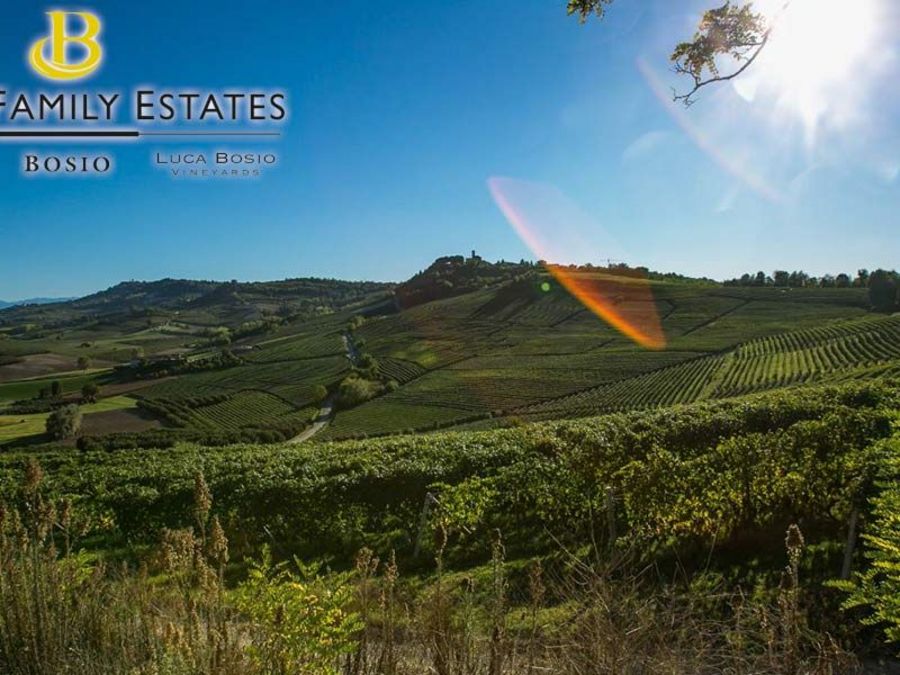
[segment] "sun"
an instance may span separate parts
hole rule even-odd
[[[773,26],[769,42],[761,55],[751,87],[771,90],[777,98],[779,107],[800,117],[808,132],[813,134],[824,118],[831,114],[846,114],[851,91],[856,92],[872,69],[871,64],[878,59],[884,48],[881,37],[882,17],[881,0],[791,0],[764,0],[753,5],[767,17]]]

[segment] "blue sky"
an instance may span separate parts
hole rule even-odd
[[[685,111],[669,105],[667,90],[678,82],[668,70],[667,54],[676,40],[689,36],[704,1],[619,1],[604,22],[583,26],[566,14],[563,0],[457,0],[453,2],[178,2],[162,0],[154,3],[90,2],[74,6],[18,3],[0,25],[0,84],[8,90],[130,90],[144,83],[172,89],[281,88],[289,94],[290,118],[277,142],[132,143],[109,146],[0,144],[0,297],[69,296],[100,290],[122,280],[173,277],[253,280],[305,276],[390,280],[407,278],[439,255],[476,250],[488,259],[538,258],[508,225],[486,186],[490,176],[506,176],[553,186],[580,210],[583,247],[565,252],[575,261],[604,260],[616,241],[616,256],[657,269],[723,278],[758,269],[801,268],[815,274],[897,265],[900,255],[898,232],[900,145],[893,53],[895,16],[882,16],[878,59],[866,57],[863,89],[829,97],[812,124],[759,74],[737,88],[725,84]],[[46,85],[24,65],[26,47],[47,30],[43,11],[56,7],[93,10],[104,18],[105,63],[99,75],[76,85]],[[266,149],[279,153],[281,164],[257,181],[174,180],[150,163],[152,153],[203,149]],[[105,146],[115,156],[116,174],[106,179],[24,178],[19,168],[22,151],[97,152]]]

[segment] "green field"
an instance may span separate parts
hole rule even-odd
[[[40,414],[10,415],[0,414],[0,444],[18,440],[26,439],[44,434],[46,421],[48,413]],[[134,409],[138,402],[133,398],[122,396],[117,396],[103,399],[95,403],[90,403],[79,407],[85,417],[95,413],[102,413],[112,411]]]
[[[43,389],[49,388],[53,381],[59,381],[65,394],[77,394],[86,383],[101,380],[108,371],[94,371],[86,374],[64,375],[35,379],[30,379],[4,383],[0,383],[0,405],[6,402],[34,398]]]

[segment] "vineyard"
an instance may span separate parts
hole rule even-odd
[[[837,324],[831,326],[781,334],[753,341],[736,349],[727,372],[713,392],[720,397],[830,377],[842,371],[882,366],[900,360],[900,316],[883,318],[867,319]]]
[[[500,289],[473,293],[422,305],[393,316],[378,317],[365,322],[357,333],[380,362],[383,374],[404,386],[357,409],[339,412],[327,437],[335,439],[439,429],[457,424],[463,427],[502,424],[501,417],[534,420],[587,416],[607,412],[681,404],[818,381],[831,382],[888,377],[900,360],[897,317],[871,317],[860,305],[861,295],[857,290],[728,288],[658,284],[654,288],[658,311],[670,344],[664,352],[652,352],[636,347],[591,314],[560,289],[536,290],[534,283],[516,282]]]
[[[298,337],[278,338],[274,340],[257,344],[259,351],[252,352],[246,360],[257,363],[270,363],[338,356],[344,354],[344,348],[339,331],[321,334],[303,335]]]
[[[487,414],[441,405],[418,405],[405,402],[398,402],[388,395],[377,399],[357,408],[338,414],[333,423],[326,428],[321,437],[327,439],[361,438],[388,435],[398,433],[398,426],[401,433],[414,433],[418,431],[428,431],[457,425],[474,418],[483,419]],[[409,426],[399,427],[398,420],[405,422]]]
[[[187,399],[176,402],[160,399],[146,399],[141,403],[145,409],[159,413],[175,426],[196,430],[215,431],[222,429],[229,431],[247,428],[257,428],[294,426],[301,427],[310,421],[315,408],[299,410],[286,401],[266,392],[249,390],[236,393]]]
[[[528,419],[548,419],[596,414],[600,412],[688,403],[702,399],[723,398],[764,390],[812,382],[839,382],[865,379],[890,378],[900,369],[900,316],[871,318],[835,323],[828,326],[780,334],[751,341],[723,354],[704,357],[605,386],[514,410],[516,414]]]
[[[230,326],[147,328],[132,320],[129,336],[103,338],[156,346],[157,336],[199,343],[105,367],[0,383],[0,408],[43,411],[70,402],[84,406],[84,429],[63,444],[42,436],[47,413],[0,416],[0,502],[29,505],[18,485],[27,461],[40,460],[45,499],[78,506],[80,539],[72,555],[112,560],[134,570],[157,564],[157,543],[170,558],[189,527],[196,527],[183,560],[196,561],[204,531],[197,518],[197,500],[215,515],[216,539],[228,542],[230,560],[219,567],[218,584],[241,587],[261,550],[301,568],[325,560],[330,574],[360,576],[359,560],[386,559],[410,576],[397,596],[417,602],[439,596],[422,588],[449,588],[462,607],[483,593],[503,565],[513,604],[532,583],[535,565],[545,566],[547,580],[577,577],[587,564],[603,571],[598,589],[623,579],[635,618],[678,585],[704,617],[723,590],[784,609],[785,531],[803,540],[788,546],[793,575],[802,574],[809,627],[852,647],[875,644],[879,634],[848,619],[840,605],[847,599],[890,617],[894,593],[871,560],[893,562],[868,534],[890,540],[895,491],[886,491],[885,448],[896,448],[900,371],[900,316],[872,313],[858,289],[778,289],[656,282],[652,289],[667,348],[653,351],[638,347],[590,313],[547,277],[531,276],[402,308],[382,301],[295,317],[267,314]],[[562,625],[581,612],[556,587],[541,610]],[[648,308],[625,298],[608,298],[624,314],[638,316]],[[98,403],[80,401],[84,385],[97,385]],[[743,620],[737,605],[710,620]],[[154,584],[181,583],[154,568]],[[233,288],[214,290],[226,296],[238,316]],[[674,607],[662,634],[667,635],[681,610]],[[524,605],[509,604],[508,617],[523,615]],[[223,313],[194,307],[192,318]],[[853,527],[862,535],[854,546],[846,543]],[[620,607],[604,598],[590,607]],[[768,659],[764,640],[756,652]]]
[[[400,359],[388,358],[384,358],[379,361],[379,371],[382,376],[390,380],[394,380],[400,384],[406,384],[418,378],[428,371],[416,363]]]
[[[142,398],[179,400],[225,393],[234,393],[247,389],[266,391],[289,401],[296,406],[304,407],[314,402],[314,389],[316,385],[330,385],[348,371],[348,361],[343,355],[279,362],[248,363],[222,370],[186,375],[160,383],[141,391]]]
[[[575,544],[587,537],[591,513],[612,489],[620,506],[620,535],[672,546],[675,541],[708,557],[706,542],[717,536],[717,556],[732,547],[741,551],[741,528],[775,525],[778,532],[785,517],[805,519],[811,535],[824,540],[842,534],[849,506],[878,463],[870,443],[889,435],[898,403],[896,390],[875,383],[777,391],[723,402],[695,404],[654,413],[627,413],[577,421],[541,423],[513,429],[471,433],[446,433],[330,444],[202,448],[185,444],[163,452],[44,452],[40,458],[56,492],[84,498],[135,540],[146,539],[190,511],[193,472],[203,469],[221,512],[231,514],[231,527],[243,537],[275,537],[285,548],[308,555],[335,555],[346,562],[363,544],[407,559],[412,554],[422,506],[428,490],[440,494],[450,525],[464,531],[502,529],[510,555],[527,555],[555,545],[549,535]],[[24,456],[11,452],[0,457],[0,490],[7,499]],[[473,556],[462,538],[453,556]],[[781,542],[777,533],[765,543],[777,552]],[[222,407],[225,401],[196,408]]]
[[[727,357],[719,356],[695,358],[691,361],[605,386],[533,405],[516,409],[513,413],[527,419],[547,419],[588,416],[603,411],[614,411],[689,403],[699,400],[709,391],[710,383],[724,366]]]
[[[128,393],[159,409],[159,418],[180,428],[225,433],[246,429],[292,429],[338,392],[364,354],[367,383],[357,385],[368,393],[348,405],[340,405],[322,433],[334,440],[459,428],[504,426],[522,421],[550,420],[691,403],[816,382],[847,382],[894,377],[900,360],[900,318],[870,313],[864,289],[728,287],[710,283],[651,283],[654,304],[667,344],[665,350],[647,350],[635,344],[593,314],[545,273],[513,274],[515,266],[499,268],[500,283],[400,308],[380,295],[368,305],[363,286],[344,289],[354,301],[335,310],[282,318],[269,313],[227,327],[195,323],[199,318],[218,312],[216,302],[233,303],[245,292],[259,293],[264,287],[177,283],[147,289],[184,294],[192,310],[154,325],[154,313],[121,320],[128,334],[115,336],[114,322],[100,323],[95,336],[79,328],[63,345],[59,359],[71,359],[82,350],[93,355],[103,345],[143,345],[147,351],[182,340],[180,347],[150,361],[137,381],[123,365],[30,380],[0,382],[0,406],[35,397],[59,380],[64,396],[73,397],[90,381],[110,395]],[[602,287],[606,301],[625,316],[645,316],[648,302],[628,299],[613,287]],[[44,358],[31,347],[45,342],[5,338],[0,351],[11,360]],[[332,293],[332,285],[300,281],[265,291]],[[256,294],[257,301],[270,308],[273,298]],[[192,405],[197,400],[218,400],[216,404]]]

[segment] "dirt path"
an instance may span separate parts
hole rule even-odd
[[[331,420],[334,410],[334,403],[333,396],[329,396],[323,403],[318,415],[312,425],[295,437],[288,441],[289,444],[296,444],[304,442],[310,439],[326,427]]]
[[[353,365],[358,365],[360,356],[355,344],[350,334],[345,332],[342,336],[343,343],[345,347],[347,357]]]
[[[335,394],[330,394],[323,403],[318,415],[312,425],[296,436],[288,441],[289,444],[298,444],[309,440],[323,430],[329,423],[334,416],[335,400]],[[347,333],[342,334],[343,343],[346,351],[346,355],[350,362],[355,365],[359,358],[359,354],[353,341]]]

